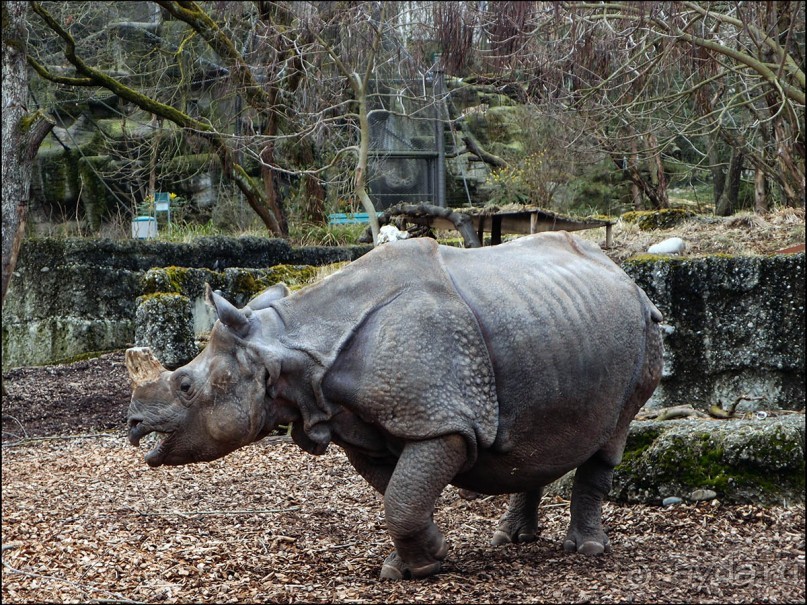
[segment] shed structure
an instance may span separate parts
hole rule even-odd
[[[479,240],[479,245],[483,244],[485,234],[490,233],[490,245],[501,244],[503,234],[515,234],[524,235],[547,231],[575,231],[598,228],[606,228],[605,248],[612,247],[612,227],[616,221],[597,218],[575,218],[558,214],[541,208],[496,209],[478,208],[456,208],[451,210],[457,214],[449,217],[448,213],[428,212],[436,208],[422,205],[418,207],[400,205],[386,210],[387,220],[401,219],[407,222],[435,229],[446,230],[457,229],[456,215],[464,215],[468,217]]]

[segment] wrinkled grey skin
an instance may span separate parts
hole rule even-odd
[[[284,286],[270,288],[240,310],[207,289],[219,317],[205,351],[187,365],[172,372],[163,369],[135,388],[129,412],[129,440],[134,444],[153,430],[169,434],[145,459],[153,466],[213,460],[266,435],[277,426],[293,422],[292,438],[305,451],[321,455],[332,442],[344,449],[352,465],[384,498],[386,522],[396,548],[381,567],[383,578],[425,577],[438,571],[448,549],[432,518],[435,500],[448,484],[487,494],[513,493],[492,543],[528,542],[536,537],[536,509],[544,486],[576,467],[566,551],[597,555],[610,548],[601,524],[601,501],[610,488],[613,467],[620,462],[630,421],[657,385],[662,368],[661,314],[634,283],[595,246],[561,231],[525,237],[496,247],[464,250],[441,246],[428,239],[403,240],[380,247],[319,283],[290,295]]]

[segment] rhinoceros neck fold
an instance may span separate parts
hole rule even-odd
[[[474,315],[456,291],[441,262],[438,245],[423,239],[398,242],[381,247],[313,286],[296,293],[273,305],[286,329],[280,338],[282,346],[302,352],[312,361],[306,381],[311,385],[312,400],[300,402],[307,432],[311,437],[317,424],[328,421],[344,402],[331,401],[323,394],[322,382],[340,357],[351,357],[353,396],[351,404],[362,415],[401,439],[427,439],[454,432],[465,436],[473,461],[478,446],[486,447],[494,441],[499,420],[493,369]],[[389,388],[379,391],[381,383]]]

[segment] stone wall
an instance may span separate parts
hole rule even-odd
[[[203,284],[207,281],[238,305],[277,280],[294,284],[294,266],[319,265],[353,260],[371,248],[293,248],[281,240],[258,238],[204,238],[192,244],[135,241],[27,240],[3,310],[3,367],[51,363],[91,352],[123,348],[137,343],[153,345],[158,355],[169,355],[163,362],[174,365],[196,352],[196,340],[213,320],[202,301]],[[691,404],[703,411],[715,403],[725,408],[744,396],[737,409],[804,409],[804,357],[805,254],[758,257],[725,257],[675,258],[643,255],[624,262],[623,267],[664,313],[665,364],[662,382],[648,405],[652,407]],[[160,296],[166,296],[166,312],[174,313],[171,323],[154,310]],[[139,324],[135,319],[138,306],[147,303],[151,311],[141,310]],[[173,335],[159,326],[174,325]],[[167,350],[168,345],[178,347],[174,355]]]
[[[650,402],[651,407],[692,404],[704,410],[712,404],[721,404],[725,409],[741,397],[747,397],[738,404],[738,410],[781,408],[804,409],[805,391],[805,254],[737,257],[713,256],[694,258],[663,257],[648,255],[633,258],[623,263],[623,268],[645,291],[664,315],[665,341],[665,363],[663,381]]]
[[[122,348],[134,344],[137,298],[145,293],[143,277],[148,269],[156,267],[194,267],[222,273],[234,267],[268,268],[277,265],[318,265],[353,260],[370,249],[366,246],[340,248],[326,247],[293,248],[283,240],[254,237],[238,238],[209,237],[200,239],[190,244],[131,240],[124,241],[44,238],[24,241],[17,266],[3,308],[3,348],[2,365],[4,369],[15,366],[48,364],[75,358],[84,354]]]

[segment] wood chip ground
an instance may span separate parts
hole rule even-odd
[[[126,444],[121,433],[110,433],[78,439],[31,441],[4,448],[2,468],[3,603],[136,601],[151,603],[223,602],[682,602],[718,603],[803,602],[805,597],[804,506],[767,507],[699,504],[664,507],[606,504],[604,517],[613,545],[613,554],[595,558],[564,554],[560,546],[569,514],[567,501],[543,501],[542,536],[532,544],[492,547],[488,541],[507,501],[501,496],[464,501],[451,486],[441,496],[435,518],[452,546],[441,574],[424,581],[390,582],[378,580],[380,565],[392,546],[384,526],[382,499],[351,469],[344,454],[335,447],[316,459],[284,439],[271,439],[243,449],[217,462],[182,467],[150,469],[142,461],[143,452]]]

